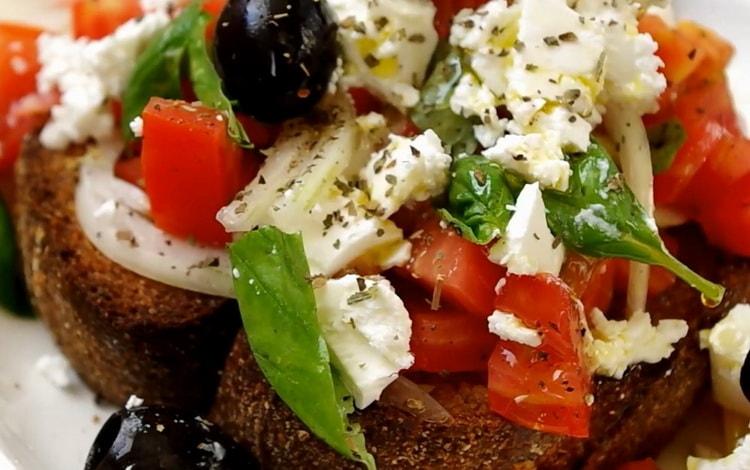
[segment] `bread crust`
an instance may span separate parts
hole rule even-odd
[[[24,272],[34,307],[51,331],[63,352],[84,381],[106,400],[121,404],[133,393],[152,403],[166,403],[192,409],[205,409],[213,398],[220,370],[240,322],[234,304],[223,299],[190,292],[146,279],[110,261],[91,244],[82,231],[75,215],[74,200],[81,151],[54,152],[42,148],[35,138],[27,142],[17,169],[17,231],[22,253]]]
[[[669,441],[682,422],[686,412],[706,386],[709,374],[708,358],[699,348],[697,334],[699,330],[716,322],[731,306],[750,299],[750,288],[745,281],[750,275],[750,268],[743,260],[723,259],[688,231],[684,238],[701,271],[723,281],[730,290],[726,300],[719,308],[711,310],[702,307],[699,296],[685,284],[678,284],[650,304],[650,311],[655,318],[686,318],[691,327],[689,336],[679,343],[670,359],[654,365],[641,364],[631,368],[622,380],[596,378],[590,439],[582,440],[537,432],[514,425],[494,414],[487,408],[487,391],[485,385],[466,383],[441,383],[430,392],[456,418],[452,424],[434,424],[423,422],[395,408],[374,405],[353,418],[363,426],[368,444],[381,469],[422,468],[564,469],[609,470],[624,462],[654,454]],[[240,332],[227,362],[210,418],[256,454],[265,468],[356,468],[314,437],[273,392],[264,379],[253,358],[244,335]]]

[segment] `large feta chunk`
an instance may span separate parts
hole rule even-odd
[[[504,340],[508,341],[512,341],[532,347],[537,347],[541,345],[541,336],[538,331],[527,327],[519,318],[512,314],[500,311],[495,311],[488,319],[489,331]]]
[[[441,194],[447,185],[449,170],[452,160],[445,152],[439,137],[431,129],[413,138],[402,137],[394,134],[390,136],[390,143],[383,149],[373,154],[370,160],[360,173],[360,179],[363,181],[378,214],[383,217],[390,217],[404,204],[411,201],[424,201]]]
[[[338,279],[332,279],[315,289],[318,317],[324,336],[331,352],[335,367],[341,372],[344,383],[352,394],[358,408],[363,409],[379,398],[383,390],[398,377],[398,372],[411,366],[415,360],[409,350],[411,334],[411,320],[403,303],[387,280],[379,276],[367,277],[348,275]]]
[[[709,330],[701,330],[701,347],[709,351],[711,363],[713,394],[716,401],[723,407],[729,409],[750,418],[750,403],[744,394],[740,385],[740,378],[742,367],[750,350],[750,305],[742,304],[734,307],[725,318]]]
[[[508,224],[504,237],[491,248],[489,257],[495,263],[507,266],[509,273],[523,275],[532,275],[540,273],[548,273],[558,276],[565,256],[563,246],[556,241],[547,224],[545,208],[538,182],[530,185],[526,185],[520,193],[515,206],[515,211]]]
[[[563,191],[567,190],[571,171],[570,166],[561,149],[559,132],[554,131],[523,135],[510,134],[503,137],[492,147],[482,152],[484,156],[499,163],[504,167],[520,174],[529,182],[537,182],[543,187]]]
[[[649,314],[641,311],[633,313],[630,319],[619,321],[607,319],[600,310],[595,309],[590,312],[590,329],[584,338],[584,350],[588,366],[591,372],[600,375],[621,379],[629,366],[642,362],[655,364],[669,357],[674,350],[674,345],[688,334],[688,324],[683,320],[661,320],[654,326]]]
[[[419,90],[425,77],[426,71],[438,41],[434,25],[435,8],[431,0],[329,0],[328,4],[336,16],[346,60],[344,80],[367,86],[395,106],[404,109],[416,105],[419,99]]]
[[[115,124],[107,100],[119,98],[133,69],[137,57],[143,50],[151,38],[171,21],[166,13],[159,11],[125,23],[111,35],[99,40],[77,39],[61,35],[44,34],[38,39],[39,57],[41,69],[37,77],[39,91],[45,93],[55,90],[60,91],[60,103],[52,107],[50,119],[39,136],[42,144],[51,149],[63,149],[73,143],[81,143],[90,138],[101,140],[112,134]]]

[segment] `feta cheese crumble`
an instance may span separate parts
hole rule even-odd
[[[750,350],[750,304],[741,304],[734,307],[726,317],[709,330],[700,331],[701,349],[707,349],[710,355],[713,393],[715,400],[723,407],[729,409],[742,415],[750,417],[750,402],[745,396],[740,385],[740,379],[742,367]]]
[[[68,360],[63,356],[59,354],[47,354],[40,357],[36,362],[34,367],[36,371],[52,385],[61,389],[69,389],[80,382]]]
[[[546,212],[538,182],[530,185],[526,185],[520,193],[515,207],[515,211],[508,224],[505,235],[502,239],[491,248],[489,256],[491,261],[506,266],[510,274],[531,275],[542,273],[548,273],[558,276],[564,260],[565,254],[562,244],[558,243],[548,227],[546,219]]]
[[[621,379],[629,366],[643,362],[655,364],[669,357],[675,349],[673,345],[688,334],[688,324],[682,320],[662,320],[654,327],[650,314],[641,311],[633,313],[630,319],[619,321],[607,319],[599,309],[595,309],[590,313],[591,323],[584,339],[584,350],[588,366],[591,372],[600,375]]]
[[[403,303],[387,280],[378,276],[361,277],[356,275],[348,275],[341,278],[329,280],[315,290],[319,321],[326,341],[331,351],[333,362],[341,373],[344,383],[352,394],[358,408],[364,409],[380,397],[383,390],[398,377],[398,372],[411,366],[415,360],[409,349],[411,334],[411,320]]]
[[[424,80],[426,71],[439,39],[433,23],[436,9],[430,0],[329,0],[328,4],[334,13],[339,27],[340,36],[346,59],[344,81],[353,84],[365,86],[395,106],[404,109],[416,105],[419,99],[419,88]]]
[[[528,182],[540,182],[544,188],[567,190],[569,170],[564,153],[587,151],[592,130],[602,122],[602,114],[610,103],[618,103],[634,107],[641,114],[653,110],[667,83],[658,70],[662,63],[656,55],[656,45],[650,36],[637,32],[637,4],[631,1],[611,2],[599,0],[583,0],[571,3],[565,0],[518,0],[510,4],[505,0],[492,0],[474,10],[465,9],[455,17],[449,42],[462,50],[470,65],[455,90],[451,102],[452,112],[467,117],[477,117],[481,123],[475,126],[475,137],[487,150],[482,154],[523,175]],[[503,106],[512,118],[501,117],[497,111]]]
[[[508,341],[512,341],[532,347],[537,347],[541,345],[541,336],[536,330],[526,327],[521,320],[512,314],[500,311],[496,311],[488,317],[488,321],[489,331],[504,340]]]
[[[136,138],[143,138],[143,125],[144,123],[142,118],[139,116],[135,118],[130,122],[129,127],[133,133]]]
[[[108,105],[108,100],[119,98],[134,67],[136,59],[151,38],[169,23],[169,16],[162,12],[155,12],[127,22],[116,30],[113,34],[102,39],[93,41],[83,38],[77,40],[65,35],[44,34],[38,39],[39,58],[41,69],[37,77],[39,91],[45,94],[57,89],[60,93],[60,103],[52,107],[50,119],[40,134],[40,141],[47,148],[61,150],[74,143],[82,143],[90,138],[101,140],[111,135],[114,130],[114,119]]]
[[[390,143],[383,149],[373,154],[368,163],[360,172],[360,176],[379,216],[387,218],[394,214],[404,204],[411,201],[425,201],[443,193],[448,182],[449,171],[452,160],[445,152],[439,137],[432,130],[428,130],[412,139],[393,134],[389,137]]]

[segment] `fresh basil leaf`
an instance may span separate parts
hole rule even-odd
[[[485,245],[500,236],[505,230],[512,214],[508,207],[514,203],[515,199],[506,179],[506,174],[500,165],[479,155],[456,159],[451,170],[452,177],[448,191],[448,207],[439,211],[441,216],[459,229],[463,237],[476,244]]]
[[[181,84],[181,71],[189,40],[196,24],[200,22],[202,17],[200,2],[191,2],[167,27],[153,38],[144,51],[138,58],[132,74],[125,88],[122,100],[123,106],[123,113],[121,125],[122,134],[128,141],[134,138],[129,124],[141,114],[152,97],[159,97],[167,99],[178,99],[182,97]]]
[[[472,120],[453,113],[450,106],[450,100],[460,79],[464,72],[461,53],[444,42],[439,48],[434,60],[435,65],[432,72],[426,81],[422,89],[419,103],[411,110],[411,118],[415,125],[423,130],[432,129],[441,139],[452,155],[470,154],[474,153],[478,146],[474,134],[474,125],[479,123],[478,119]]]
[[[374,458],[366,450],[364,436],[358,426],[349,424],[347,415],[353,408],[342,384],[331,368],[329,352],[318,323],[315,299],[301,236],[285,234],[274,227],[265,227],[249,233],[229,247],[235,276],[235,287],[246,333],[255,358],[265,376],[278,395],[309,428],[316,435],[344,456],[363,463],[369,468],[375,468]]]
[[[593,143],[585,154],[571,157],[572,174],[568,192],[550,190],[544,191],[544,201],[548,212],[547,217],[552,232],[561,237],[565,244],[583,254],[596,257],[616,257],[664,267],[701,292],[708,303],[719,303],[726,289],[703,278],[669,254],[659,236],[654,223],[626,185],[614,162],[602,147]]]
[[[222,82],[208,53],[205,35],[205,29],[209,19],[203,15],[193,27],[192,33],[188,45],[188,51],[190,78],[194,91],[199,100],[205,105],[224,112],[228,120],[228,135],[244,148],[252,148],[253,146],[243,127],[234,113],[231,102],[224,94],[222,90]]]
[[[28,315],[31,311],[26,294],[23,282],[19,275],[18,262],[11,218],[7,209],[0,199],[0,306],[14,313],[21,315]]]
[[[652,163],[654,173],[658,174],[668,170],[671,166],[678,152],[685,142],[688,137],[684,128],[678,120],[674,119],[662,124],[648,129],[648,139],[650,143]]]

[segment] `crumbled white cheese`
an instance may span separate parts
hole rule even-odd
[[[392,215],[406,203],[412,201],[424,201],[442,194],[448,182],[449,171],[452,160],[445,152],[439,137],[432,130],[428,130],[412,139],[392,134],[388,145],[383,149],[373,154],[370,160],[359,174],[379,216],[387,218]]]
[[[148,13],[158,11],[164,12],[168,12],[175,8],[176,4],[178,3],[177,0],[140,0],[139,3],[142,11]]]
[[[136,395],[130,395],[125,405],[126,410],[127,409],[131,409],[139,407],[143,405],[144,404],[144,400]]]
[[[533,275],[541,273],[547,273],[558,276],[565,257],[564,247],[556,241],[547,224],[545,207],[540,188],[538,182],[525,186],[519,195],[515,207],[515,211],[508,224],[505,235],[490,250],[489,259],[496,263],[507,266],[509,273],[521,275]]]
[[[723,320],[716,324],[712,329],[700,331],[701,347],[709,351],[711,363],[713,394],[716,401],[723,407],[748,417],[750,417],[750,402],[745,396],[740,385],[740,377],[743,364],[750,350],[750,305],[741,304],[734,307]]]
[[[599,0],[579,0],[575,8],[583,17],[593,17],[605,36],[606,57],[605,78],[607,99],[635,107],[641,114],[658,110],[657,100],[666,87],[666,78],[658,70],[664,64],[656,54],[657,44],[650,35],[639,33],[637,15],[642,2],[625,1],[615,2],[603,2]]]
[[[683,320],[662,320],[654,327],[650,314],[643,312],[635,312],[627,321],[608,320],[599,309],[593,309],[590,313],[591,323],[584,339],[584,350],[590,372],[600,375],[621,379],[629,366],[642,362],[657,363],[669,357],[674,350],[674,345],[688,334],[688,324]]]
[[[499,163],[503,166],[520,174],[529,182],[537,182],[543,187],[563,191],[567,190],[571,173],[570,167],[561,149],[559,133],[554,131],[549,131],[541,134],[514,135],[510,134],[503,137],[492,147],[482,152],[484,156]]]
[[[143,124],[144,124],[143,120],[139,115],[128,125],[136,138],[143,138]]]
[[[409,350],[411,334],[411,320],[403,303],[387,279],[378,276],[362,277],[355,275],[348,275],[341,278],[328,280],[323,286],[315,289],[318,317],[327,344],[331,352],[334,365],[341,372],[344,383],[352,394],[358,408],[363,409],[379,398],[383,390],[398,377],[398,372],[411,366],[415,360]]]
[[[62,389],[68,389],[80,382],[67,359],[58,353],[54,355],[43,355],[35,363],[35,370],[51,384],[56,387]]]
[[[637,6],[627,1],[582,0],[577,2],[562,0],[517,0],[510,6],[506,0],[491,0],[475,10],[464,10],[455,17],[450,39],[451,44],[462,49],[471,67],[460,80],[451,101],[452,111],[467,117],[478,116],[483,124],[475,126],[475,136],[484,148],[498,147],[490,152],[499,155],[509,147],[519,145],[518,139],[502,142],[509,137],[535,136],[530,144],[550,164],[538,169],[533,165],[505,158],[499,159],[506,167],[522,173],[529,182],[539,181],[543,186],[566,190],[567,174],[563,153],[586,151],[590,144],[590,134],[602,121],[602,114],[610,101],[632,106],[640,113],[653,110],[666,81],[658,71],[661,62],[656,55],[656,46],[650,36],[637,33]],[[513,119],[501,119],[496,110],[503,105]]]
[[[504,340],[517,342],[532,347],[537,347],[541,345],[541,335],[535,330],[524,325],[522,321],[513,314],[500,311],[496,311],[488,317],[488,321],[489,331]]]
[[[403,109],[414,106],[419,101],[419,90],[438,40],[434,25],[435,8],[431,0],[329,0],[328,4],[335,14],[346,59],[344,79],[349,82],[366,86],[395,106]]]
[[[114,118],[108,104],[108,100],[119,98],[133,69],[136,59],[151,38],[169,23],[169,18],[164,12],[155,12],[126,23],[117,29],[115,33],[102,39],[93,41],[83,38],[76,40],[68,36],[44,34],[38,39],[39,57],[41,69],[37,77],[39,91],[45,94],[57,89],[60,93],[60,103],[52,107],[50,119],[40,135],[41,144],[51,149],[63,149],[72,143],[81,143],[90,138],[101,140],[114,132]]]

